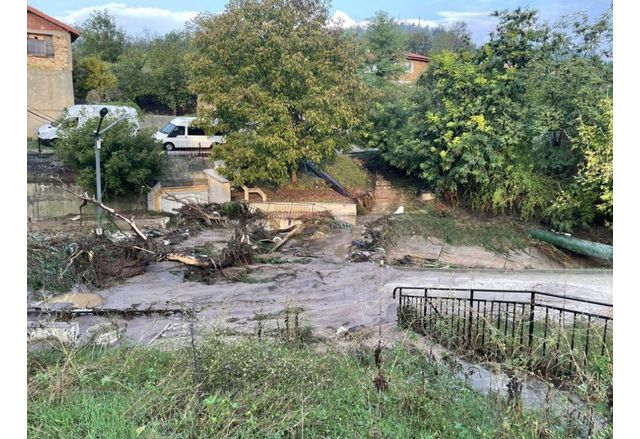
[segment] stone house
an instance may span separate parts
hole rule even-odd
[[[430,58],[426,56],[414,53],[405,53],[405,72],[398,78],[398,82],[405,83],[412,83],[416,82],[419,77],[428,67],[430,60]]]
[[[57,118],[63,113],[64,109],[74,104],[74,98],[72,78],[72,54],[71,45],[80,35],[79,31],[32,7],[27,5],[27,137],[36,137],[38,127]]]

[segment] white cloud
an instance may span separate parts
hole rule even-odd
[[[194,18],[199,14],[195,11],[173,11],[165,9],[153,7],[132,7],[122,3],[111,2],[99,5],[66,11],[66,15],[54,17],[66,23],[73,24],[81,22],[88,18],[95,11],[108,10],[109,13],[115,17],[117,23],[122,26],[129,32],[136,33],[146,29],[163,33],[183,26],[185,22]]]
[[[340,10],[336,10],[332,16],[329,21],[329,26],[334,27],[340,27],[345,29],[359,26],[360,27],[365,27],[369,24],[369,20],[365,20],[358,22],[352,18],[345,12]]]
[[[398,21],[401,23],[413,25],[423,27],[436,27],[440,24],[436,21],[432,20],[427,20],[419,18],[410,18],[406,19],[399,19]]]
[[[490,12],[468,12],[446,11],[439,11],[438,15],[444,18],[440,21],[450,23],[460,21],[476,21],[479,19],[490,19]]]
[[[398,18],[398,22],[420,26],[436,27],[441,26],[447,27],[457,22],[466,22],[473,39],[477,42],[482,43],[487,39],[489,32],[495,28],[496,18],[491,16],[489,12],[448,11],[437,11],[437,19],[409,18]],[[336,10],[331,19],[332,26],[339,26],[343,28],[352,28],[358,26],[366,28],[370,21],[364,20],[359,22],[355,20],[342,10]]]

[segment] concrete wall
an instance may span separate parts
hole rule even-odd
[[[184,205],[180,202],[169,200],[163,197],[164,194],[168,194],[186,202],[197,203],[208,203],[208,188],[207,184],[178,187],[163,187],[157,183],[147,195],[147,208],[149,211],[173,213]]]
[[[58,31],[39,28],[31,29],[27,28],[27,33],[53,36],[54,57],[27,56],[27,101],[28,109],[46,118],[54,119],[60,116],[66,108],[74,104],[74,99],[72,77],[72,58],[70,33],[63,31]],[[37,133],[37,128],[48,122],[42,118],[27,112],[27,137],[35,137]]]
[[[36,182],[32,183],[27,183],[27,212],[28,218],[32,221],[64,217],[71,214],[76,215],[80,213],[79,207],[81,203],[78,199],[66,191],[64,187],[58,183],[51,183]],[[121,212],[146,210],[146,201],[143,197],[138,204],[138,197],[132,197],[128,198],[120,198],[103,201],[109,206]],[[89,205],[83,208],[83,214],[95,214],[95,208]],[[72,191],[78,193],[84,192],[80,187],[71,184],[66,187]]]
[[[346,222],[355,225],[357,216],[357,205],[353,203],[304,202],[268,202],[264,203],[256,202],[250,205],[260,210],[272,217],[283,219],[294,219],[308,215],[325,211],[331,213],[335,218]]]

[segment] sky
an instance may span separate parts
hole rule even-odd
[[[366,24],[366,20],[379,10],[384,10],[396,19],[411,23],[431,26],[446,25],[459,21],[467,22],[475,43],[483,43],[495,26],[495,18],[488,16],[493,10],[514,9],[519,6],[538,10],[543,20],[554,22],[563,16],[578,12],[586,12],[593,20],[607,10],[611,4],[610,0],[515,0],[338,0],[334,0],[331,9],[332,17],[346,27]],[[145,30],[153,33],[162,34],[175,29],[180,29],[186,21],[193,18],[200,12],[222,12],[227,0],[183,0],[179,1],[157,0],[28,0],[28,4],[68,24],[74,25],[84,21],[93,11],[106,9],[116,18],[116,22],[130,34],[142,34]]]

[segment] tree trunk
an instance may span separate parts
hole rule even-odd
[[[297,182],[297,172],[295,169],[291,171],[291,183],[296,184]]]

